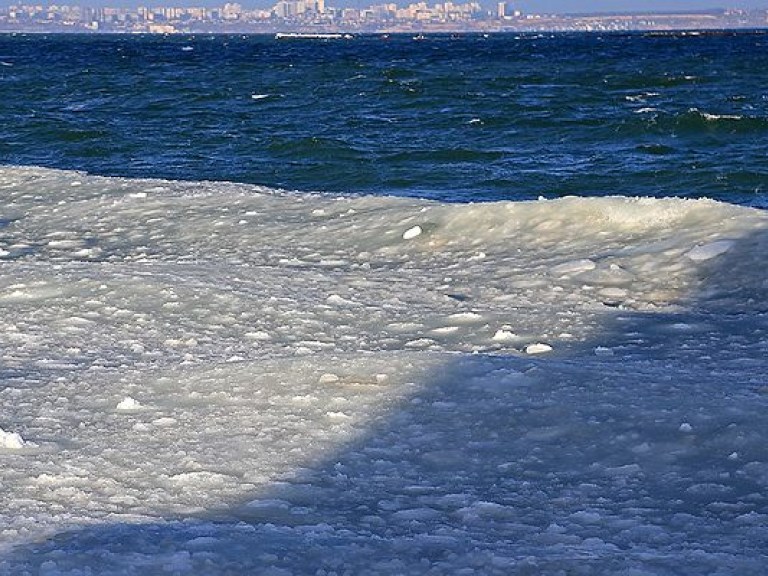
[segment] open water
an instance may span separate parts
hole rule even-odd
[[[451,201],[510,200],[571,195],[631,195],[707,197],[760,207],[768,206],[768,34],[759,31],[735,33],[496,35],[436,35],[417,42],[412,36],[364,36],[342,41],[286,41],[267,36],[0,35],[0,164],[77,169],[101,175],[246,182],[298,190],[419,196]]]
[[[768,303],[768,210],[764,188],[768,180],[768,34],[618,35],[367,37],[338,42],[278,41],[270,37],[0,36],[0,574],[201,575],[548,576],[552,575],[765,576],[768,563]],[[726,202],[643,196],[715,197]]]

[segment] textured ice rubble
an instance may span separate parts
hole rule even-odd
[[[0,397],[0,547],[0,573],[537,574],[549,573],[762,574],[765,564],[768,457],[766,453],[766,279],[762,264],[768,245],[765,213],[706,201],[611,198],[447,206],[420,200],[295,194],[235,184],[125,180],[30,168],[0,168],[3,202],[0,233]]]

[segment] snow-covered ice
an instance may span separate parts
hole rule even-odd
[[[118,410],[128,411],[142,409],[142,404],[135,399],[129,396],[127,396],[119,402],[116,407],[117,411]]]
[[[541,354],[549,352],[553,349],[551,345],[545,343],[538,342],[530,344],[525,347],[525,352],[528,354]]]
[[[27,446],[33,445],[26,441],[16,432],[10,432],[0,429],[0,449],[17,450],[21,449]]]
[[[768,216],[761,211],[704,200],[614,198],[452,205],[413,199],[302,194],[227,183],[132,180],[34,168],[0,167],[0,324],[0,574],[764,574],[768,561],[768,308],[768,280],[763,262],[768,246]]]

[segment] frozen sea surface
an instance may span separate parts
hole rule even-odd
[[[0,324],[0,574],[628,574],[764,574],[768,565],[768,313],[765,256],[768,245],[768,216],[762,211],[704,200],[613,198],[451,205],[413,199],[302,194],[227,183],[132,180],[32,168],[0,168]]]

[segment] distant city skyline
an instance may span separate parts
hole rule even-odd
[[[759,28],[768,25],[768,9],[750,10],[725,9],[701,11],[569,14],[526,13],[507,1],[498,2],[491,11],[475,1],[459,3],[452,1],[440,3],[412,2],[405,6],[373,0],[372,5],[345,7],[326,4],[325,0],[279,0],[268,9],[250,7],[231,2],[216,7],[165,4],[135,7],[60,5],[21,4],[10,8],[0,7],[0,31],[92,32],[169,34],[178,33],[239,32],[244,33],[274,33],[282,39],[322,34],[324,39],[354,39],[353,33],[379,32],[410,33],[415,30],[420,32],[587,31],[607,31]]]
[[[768,0],[515,0],[507,3],[515,9],[528,13],[547,13],[570,14],[602,12],[671,12],[716,9],[768,9]],[[223,5],[227,0],[47,0],[34,2],[46,6],[54,4],[61,5],[74,4],[91,7],[119,7],[134,8],[140,6],[151,7],[157,5],[216,7]],[[247,9],[266,9],[274,5],[275,0],[242,0],[237,2]],[[370,0],[335,0],[332,5],[342,8],[350,7],[358,8],[377,3]],[[480,4],[486,9],[494,9],[497,0],[480,0]],[[32,3],[28,0],[15,2],[7,0],[0,0],[0,6],[6,7],[23,3]],[[397,4],[402,6],[415,0],[400,0]],[[387,0],[381,0],[381,4],[391,3]]]

